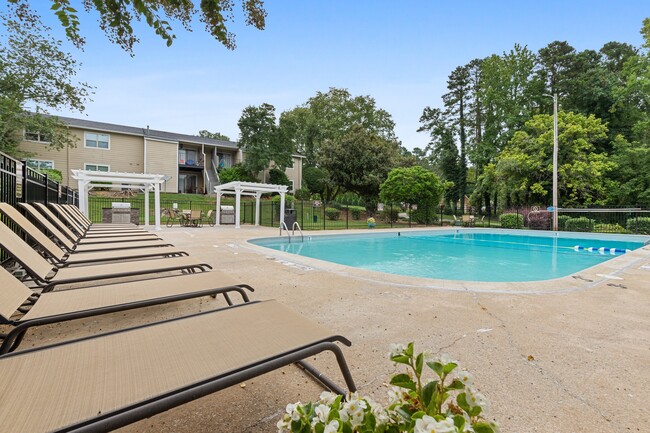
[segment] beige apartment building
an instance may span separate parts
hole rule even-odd
[[[27,160],[29,165],[39,168],[51,168],[61,171],[63,178],[61,183],[76,189],[78,184],[71,176],[71,169],[156,174],[166,175],[168,179],[163,186],[162,192],[195,193],[211,193],[214,186],[220,184],[219,171],[242,161],[245,156],[238,147],[236,142],[220,140],[145,128],[127,126],[59,116],[60,120],[67,124],[71,132],[76,138],[76,147],[63,149],[59,151],[48,149],[48,137],[32,131],[25,131],[19,148],[34,155]],[[286,173],[292,184],[288,191],[294,192],[302,184],[302,156],[294,155],[292,166],[286,169]],[[268,181],[268,170],[259,174],[260,182]]]

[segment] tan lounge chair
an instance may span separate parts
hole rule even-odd
[[[153,274],[170,271],[178,271],[182,270],[187,272],[204,271],[212,268],[208,264],[196,260],[190,257],[173,257],[154,260],[132,261],[75,267],[57,268],[50,264],[4,224],[0,224],[0,247],[20,264],[30,276],[33,282],[46,291],[50,291],[57,285],[131,276]]]
[[[63,208],[69,211],[69,213],[76,217],[76,219],[83,225],[88,226],[89,230],[96,229],[100,229],[104,230],[107,229],[114,230],[116,229],[137,231],[141,230],[136,225],[129,223],[125,224],[107,223],[92,223],[80,210],[77,206],[62,204]]]
[[[0,212],[11,220],[46,253],[53,264],[58,267],[63,267],[76,264],[89,264],[95,262],[101,262],[151,257],[173,257],[188,256],[186,252],[177,249],[173,247],[154,247],[138,249],[130,249],[118,251],[103,251],[69,254],[60,248],[16,209],[7,203],[0,203]]]
[[[345,391],[302,360],[325,351],[334,352],[348,389],[354,392],[355,386],[340,347],[335,342],[351,345],[350,341],[274,301],[244,303],[240,305],[58,344],[9,353],[0,357],[0,387],[7,398],[0,399],[0,415],[3,433],[66,431],[102,432],[113,430],[290,364],[298,362],[330,389],[340,393]]]
[[[139,249],[161,247],[173,247],[172,244],[162,242],[162,240],[153,241],[115,242],[109,242],[93,243],[80,245],[74,242],[67,236],[48,218],[37,210],[34,204],[18,203],[19,206],[39,225],[47,232],[49,233],[56,244],[68,253],[79,252],[96,252],[113,250]],[[47,212],[51,213],[50,209],[44,208]],[[53,214],[52,217],[56,218]]]
[[[249,285],[236,283],[233,279],[219,272],[206,272],[100,286],[86,287],[82,289],[49,292],[38,294],[28,288],[6,270],[0,266],[0,323],[11,325],[12,328],[4,338],[0,347],[0,355],[13,351],[18,347],[29,328],[46,324],[56,323],[120,311],[200,297],[222,294],[229,305],[233,305],[228,293],[235,292],[239,293],[245,303],[250,301],[245,290],[254,291]]]
[[[140,230],[106,229],[95,231],[88,231],[88,227],[84,226],[65,208],[61,205],[55,204],[50,204],[50,206],[57,214],[60,219],[72,229],[77,235],[86,239],[96,238],[117,237],[142,238],[156,238],[157,236],[146,231]]]
[[[40,203],[31,203],[69,239],[80,246],[94,244],[111,244],[119,242],[125,244],[119,248],[127,248],[129,247],[138,248],[145,247],[169,246],[172,244],[161,244],[161,239],[157,237],[153,238],[136,238],[119,236],[107,238],[91,238],[87,239],[80,236],[75,233],[46,206]],[[94,250],[96,248],[90,248]]]

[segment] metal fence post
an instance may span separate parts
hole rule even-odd
[[[349,205],[346,205],[346,229],[349,229]]]

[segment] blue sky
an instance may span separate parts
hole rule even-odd
[[[82,32],[88,41],[83,53],[66,44],[67,49],[82,63],[79,79],[98,87],[85,113],[61,112],[57,114],[101,121],[192,134],[202,129],[224,133],[236,140],[238,136],[237,122],[244,107],[266,102],[275,106],[277,114],[301,104],[318,91],[327,91],[329,87],[345,87],[354,95],[369,95],[376,99],[377,106],[388,111],[396,123],[396,133],[407,148],[424,147],[429,139],[417,131],[419,117],[425,106],[440,106],[448,74],[456,67],[474,59],[509,51],[517,42],[535,51],[555,40],[566,40],[577,49],[600,49],[605,42],[618,41],[640,46],[642,40],[639,31],[644,18],[650,16],[650,4],[646,0],[592,1],[580,0],[513,1],[461,0],[456,1],[312,0],[298,1],[267,0],[265,5],[268,12],[266,31],[244,26],[238,3],[235,22],[229,27],[237,36],[237,50],[228,51],[205,32],[197,19],[190,34],[176,23],[177,40],[169,48],[143,24],[136,25],[141,41],[132,57],[108,41],[97,25],[95,16],[81,13]],[[63,34],[43,0],[32,1],[57,36],[63,39]]]

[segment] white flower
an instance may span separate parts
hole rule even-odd
[[[471,387],[474,381],[474,378],[472,374],[465,370],[462,370],[458,375],[458,379],[467,387]]]
[[[436,421],[432,416],[424,415],[423,418],[416,420],[416,424],[415,426],[414,433],[456,433],[457,431],[452,418],[446,418],[441,421]]]
[[[466,390],[466,398],[467,402],[471,407],[475,407],[479,406],[484,413],[489,411],[489,400],[482,394],[475,389],[471,387]]]
[[[351,415],[355,414],[362,411],[367,408],[367,403],[362,399],[360,399],[356,393],[350,395],[349,401],[344,404],[345,410]]]
[[[336,420],[332,420],[331,422],[327,424],[324,430],[324,433],[335,433],[338,431],[339,427],[339,422]]]
[[[400,355],[403,353],[406,348],[403,344],[399,343],[391,343],[389,347],[390,352],[389,353],[389,358]]]
[[[361,425],[363,421],[364,417],[364,411],[360,410],[356,412],[352,412],[350,415],[350,421],[353,427],[355,427]]]
[[[318,405],[315,409],[315,413],[319,421],[325,424],[328,420],[331,408],[329,406],[321,404],[322,405]]]
[[[320,401],[324,404],[329,405],[333,404],[336,399],[338,396],[337,394],[327,391],[323,391],[320,395]]]
[[[300,419],[301,415],[297,410],[301,403],[299,402],[292,404],[288,404],[286,407],[286,413],[290,415],[291,419],[295,421]]]
[[[439,356],[438,361],[438,362],[444,366],[450,363],[454,363],[454,364],[458,365],[458,362],[449,355],[450,354],[444,353]]]
[[[289,420],[283,417],[283,418],[278,421],[276,425],[278,429],[278,433],[289,433],[290,431],[290,424]]]
[[[389,405],[402,401],[403,394],[403,390],[401,388],[394,386],[392,386],[388,391],[388,395]]]

